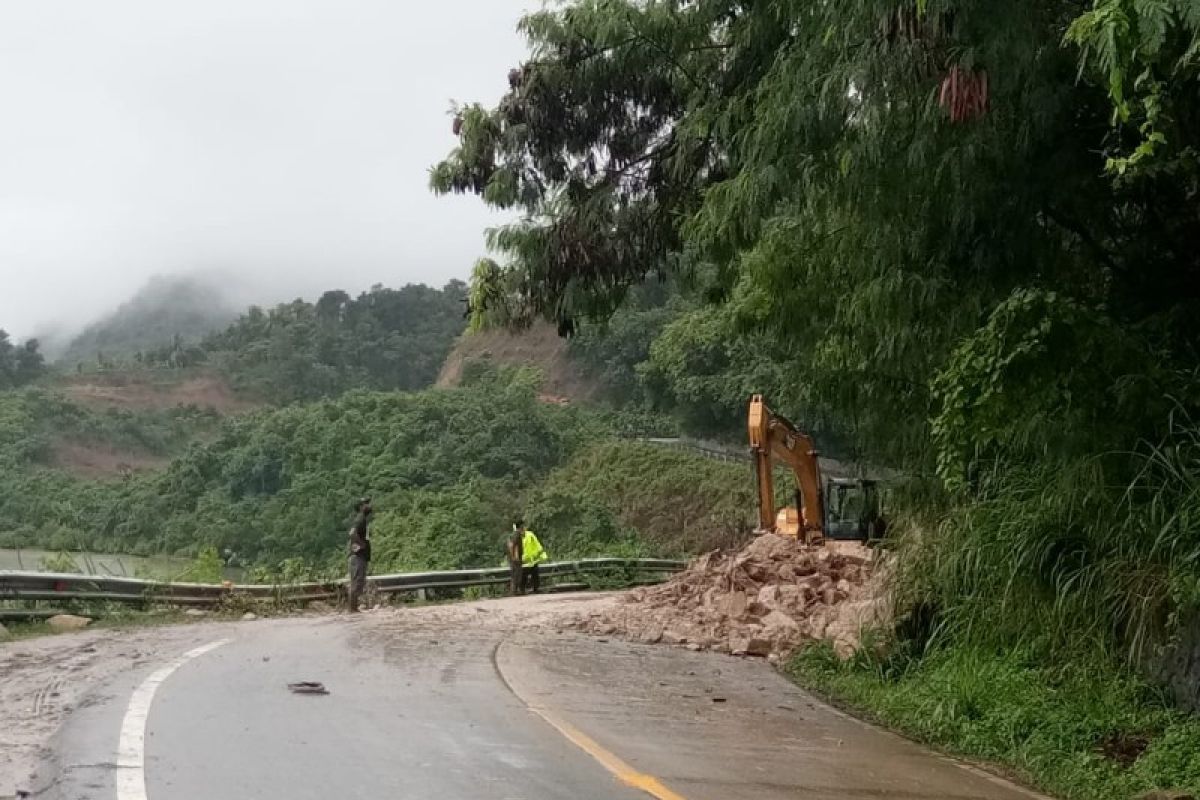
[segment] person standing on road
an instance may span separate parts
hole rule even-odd
[[[519,523],[513,523],[512,531],[506,539],[506,554],[510,572],[510,584],[509,591],[512,596],[523,594],[522,577],[523,564],[522,547],[523,531]]]
[[[522,579],[522,594],[527,587],[535,594],[540,590],[540,574],[539,565],[548,559],[548,555],[534,532],[526,528],[522,520],[517,520],[513,529],[521,531]]]
[[[356,518],[349,532],[349,547],[348,566],[349,570],[348,593],[348,610],[353,613],[359,611],[358,603],[365,591],[371,551],[368,527],[373,510],[369,496],[358,500],[356,508]]]

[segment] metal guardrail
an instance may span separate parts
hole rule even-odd
[[[344,593],[346,580],[279,585],[158,582],[140,579],[76,574],[15,571],[0,571],[0,601],[98,601],[136,605],[157,604],[200,607],[218,605],[223,599],[233,596],[269,601],[300,602],[335,599]],[[507,584],[511,573],[507,567],[482,569],[412,573],[372,576],[367,579],[371,590],[381,595],[432,589],[450,589]],[[574,561],[552,562],[540,565],[544,577],[560,577],[623,568],[638,573],[669,574],[683,570],[684,561],[654,559],[593,558]]]

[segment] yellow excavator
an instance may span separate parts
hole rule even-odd
[[[759,497],[759,531],[801,537],[807,544],[822,544],[826,539],[864,541],[881,537],[886,526],[879,512],[879,494],[877,481],[865,479],[828,478],[823,480],[815,444],[810,436],[800,431],[790,421],[768,409],[761,395],[754,395],[749,404],[748,426],[751,452],[753,456]],[[796,505],[776,510],[773,464],[776,459],[790,467],[796,480]]]

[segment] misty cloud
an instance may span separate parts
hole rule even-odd
[[[23,337],[53,323],[76,328],[127,298],[153,274],[222,273],[245,297],[270,302],[337,286],[354,292],[372,284],[464,278],[483,247],[482,230],[498,221],[474,198],[435,198],[427,191],[427,168],[453,145],[447,113],[451,99],[494,101],[505,89],[505,72],[525,54],[514,24],[534,0],[451,0],[421,4],[381,0],[215,0],[203,3],[167,3],[160,0],[63,1],[0,4],[0,325]]]

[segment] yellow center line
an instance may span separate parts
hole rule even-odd
[[[543,709],[529,706],[530,710],[534,712],[571,742],[590,755],[622,782],[628,786],[642,791],[660,800],[687,800],[683,796],[669,789],[653,776],[639,772],[614,754],[604,748],[591,738],[568,723],[555,717]]]

